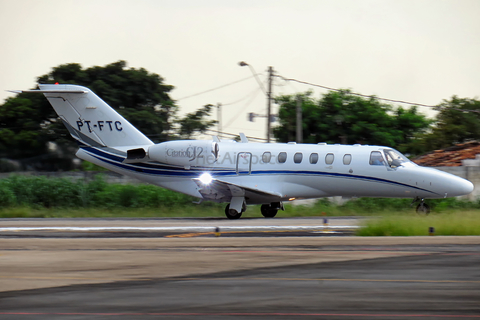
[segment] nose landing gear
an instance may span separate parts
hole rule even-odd
[[[423,198],[416,197],[412,202],[411,206],[417,202],[419,201],[421,202],[417,205],[416,210],[417,214],[422,215],[428,215],[430,212],[430,206],[429,206],[425,203]]]

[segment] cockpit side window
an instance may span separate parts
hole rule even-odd
[[[411,162],[407,158],[397,151],[392,149],[385,149],[384,151],[386,160],[387,160],[388,165],[392,168],[396,168],[403,165],[405,163]]]
[[[382,154],[380,151],[372,151],[370,157],[370,162],[369,160],[370,165],[375,165],[384,166],[385,164]]]

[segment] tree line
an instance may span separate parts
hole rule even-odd
[[[275,98],[280,105],[279,112],[279,125],[273,129],[275,138],[280,142],[294,141],[296,134],[296,107],[298,97],[302,102],[303,121],[302,126],[304,143],[314,143],[323,142],[332,143],[381,145],[393,147],[411,156],[419,155],[467,141],[480,140],[480,100],[454,96],[434,107],[437,113],[433,119],[429,119],[423,114],[419,112],[419,106],[412,106],[407,109],[390,105],[373,96],[368,98],[358,96],[347,90],[329,92],[316,99],[308,92],[295,95],[286,95]]]
[[[417,155],[465,141],[480,139],[480,103],[478,99],[453,97],[435,106],[438,112],[434,119],[428,119],[415,105],[407,109],[384,103],[374,96],[367,98],[355,95],[349,90],[330,91],[316,99],[311,92],[274,97],[279,106],[278,121],[273,130],[274,136],[278,142],[295,141],[297,99],[300,98],[303,114],[302,130],[305,143],[327,142],[332,143],[384,145],[396,148],[411,155]],[[82,85],[90,88],[107,103],[156,143],[177,139],[188,139],[199,133],[204,133],[217,122],[210,119],[213,104],[201,105],[198,110],[179,117],[179,105],[169,95],[175,86],[167,84],[161,76],[141,68],[128,68],[125,61],[118,61],[107,65],[84,68],[78,63],[63,64],[53,68],[50,73],[37,77],[37,84],[50,84],[57,83]],[[0,107],[0,160],[0,171],[12,170],[9,160],[21,161],[24,169],[49,170],[71,170],[76,145],[48,102],[42,95],[31,93],[21,93],[6,100]]]

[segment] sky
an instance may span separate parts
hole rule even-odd
[[[182,114],[194,111],[206,104],[222,104],[222,129],[226,132],[264,138],[266,134],[266,119],[258,118],[253,122],[247,122],[247,113],[266,114],[266,98],[252,74],[259,73],[259,80],[265,84],[269,65],[281,76],[335,88],[347,88],[363,94],[430,105],[435,105],[454,95],[471,98],[480,98],[480,0],[250,0],[233,1],[225,0],[60,0],[0,0],[0,103],[14,95],[4,90],[33,88],[37,77],[50,72],[53,67],[67,63],[79,63],[85,68],[96,65],[101,66],[120,60],[126,60],[129,67],[146,69],[163,77],[165,83],[174,86],[171,97],[176,100]],[[292,94],[313,89],[317,98],[327,91],[297,83],[287,82],[274,78],[273,95]],[[238,66],[239,61],[246,61],[253,69]],[[419,109],[431,117],[428,107]],[[214,111],[211,118],[216,120],[218,114]],[[273,104],[273,114],[279,108]],[[223,86],[207,93],[197,94]]]

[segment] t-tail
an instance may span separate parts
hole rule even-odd
[[[75,85],[62,85],[40,84],[38,90],[13,91],[16,92],[32,92],[43,93],[53,107],[60,118],[74,139],[76,139],[80,144],[93,147],[119,147],[132,146],[151,145],[154,143],[143,134],[88,88]]]

